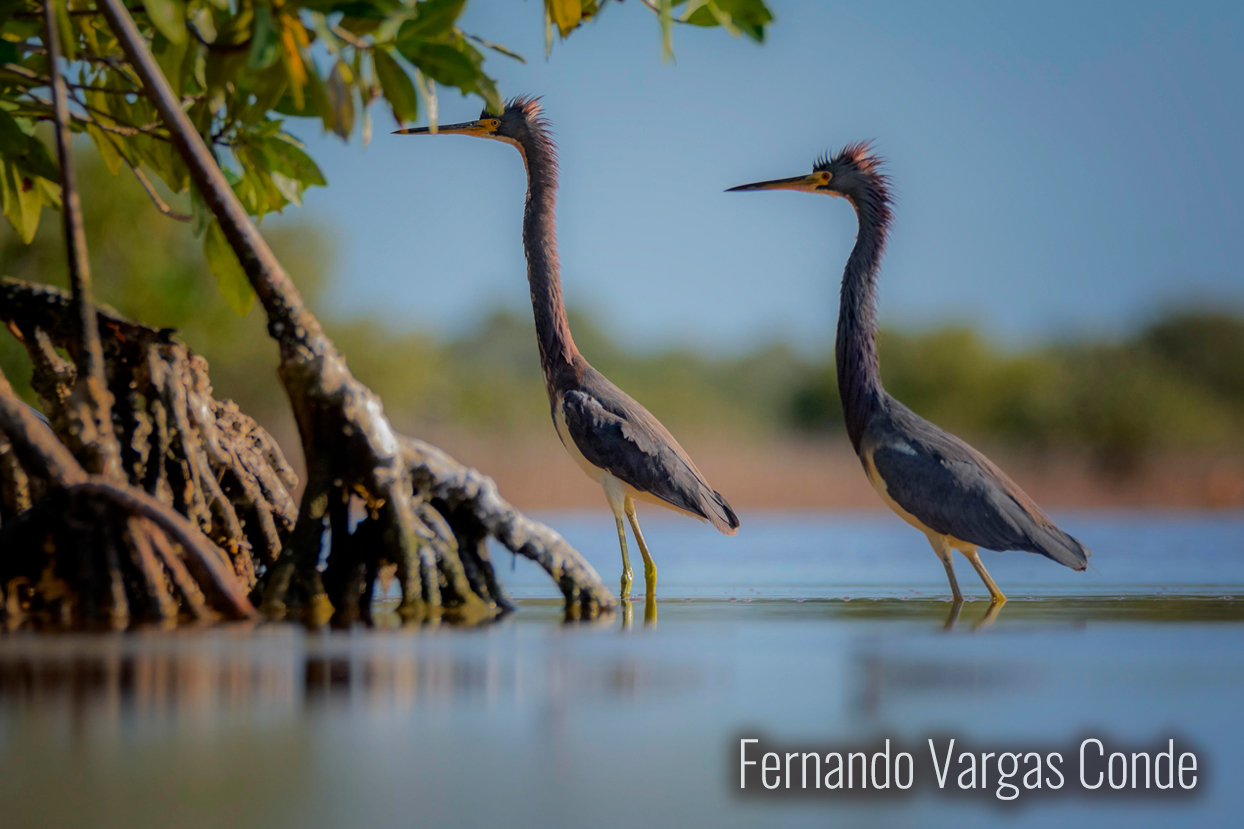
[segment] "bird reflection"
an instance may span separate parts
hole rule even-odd
[[[648,591],[645,596],[644,611],[644,628],[656,628],[658,615],[656,598],[654,591]],[[634,601],[628,598],[622,600],[622,622],[621,627],[624,631],[629,630],[633,627],[634,613]]]
[[[1006,601],[1003,599],[991,601],[981,619],[977,620],[972,626],[972,631],[981,631],[988,628],[997,620]],[[947,632],[951,631],[958,622],[964,602],[960,599],[951,602],[951,607],[941,628]]]

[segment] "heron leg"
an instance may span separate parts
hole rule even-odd
[[[958,604],[964,600],[959,587],[953,566],[952,549],[944,537],[937,535],[928,535],[929,541],[935,553],[943,563],[953,595],[953,601]]]
[[[650,595],[654,594],[656,585],[657,569],[648,549],[639,525],[634,503],[632,498],[626,497],[624,504],[624,509],[629,520],[636,540],[639,546],[644,562],[646,592]]]
[[[1008,600],[999,589],[985,568],[980,559],[976,547],[960,550],[972,565],[990,592],[991,603],[1000,605]]]
[[[619,514],[615,518],[621,552],[623,568],[622,570],[620,592],[621,601],[625,602],[629,601],[631,587],[633,583],[633,576],[628,553],[625,526],[622,518]]]

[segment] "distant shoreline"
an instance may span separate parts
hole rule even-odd
[[[1084,455],[1037,456],[993,444],[980,447],[1046,509],[1139,509],[1244,510],[1244,453],[1153,455],[1128,474],[1111,475],[1099,469]],[[742,440],[727,436],[691,437],[683,443],[713,486],[722,492],[736,509],[765,510],[884,509],[845,438]],[[605,509],[600,490],[572,462],[559,444],[552,429],[485,435],[438,429],[422,431],[397,423],[398,429],[436,444],[462,462],[481,470],[496,481],[502,495],[519,509],[529,511]],[[302,477],[297,438],[292,422],[277,425],[273,432]]]

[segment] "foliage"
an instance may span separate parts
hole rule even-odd
[[[1244,360],[1227,358],[1244,344],[1244,320],[1216,314],[1176,312],[1155,323],[1131,340],[1119,344],[1079,343],[1015,354],[997,353],[968,328],[956,327],[915,335],[885,330],[878,339],[882,373],[888,391],[919,414],[968,438],[982,438],[1046,450],[1058,447],[1089,450],[1104,469],[1126,472],[1151,450],[1204,448],[1244,443],[1244,399],[1238,396],[1244,385]],[[828,361],[790,395],[790,424],[806,431],[838,430],[842,420],[833,364]]]
[[[186,341],[209,360],[218,397],[229,397],[267,426],[289,409],[270,366],[278,364],[277,347],[259,314],[240,320],[217,289],[189,225],[168,220],[153,209],[143,188],[133,177],[113,177],[101,158],[87,146],[75,156],[96,297],[129,317],[154,326],[177,329]],[[266,236],[310,302],[318,301],[333,261],[323,229],[285,219],[265,227]],[[57,222],[43,222],[29,246],[9,227],[0,224],[0,259],[4,275],[66,287],[68,283],[62,232]],[[26,384],[31,372],[24,349],[12,337],[0,336],[0,367],[28,401],[35,402]]]
[[[1218,311],[1198,311],[1190,310],[1171,315],[1150,325],[1143,333],[1140,341],[1150,352],[1187,376],[1244,408],[1244,320]]]
[[[438,85],[479,97],[494,111],[503,103],[495,83],[483,68],[487,51],[523,60],[505,47],[463,30],[458,25],[467,0],[151,0],[130,10],[189,116],[215,154],[246,210],[257,218],[300,203],[306,188],[327,184],[321,170],[284,126],[286,118],[313,118],[346,141],[357,134],[365,145],[373,132],[372,106],[383,100],[401,124],[425,116],[436,122]],[[67,60],[73,131],[89,135],[114,176],[126,165],[146,183],[148,170],[176,195],[191,190],[188,172],[102,15],[86,0],[56,0],[61,42]],[[33,132],[36,124],[51,118],[49,67],[43,36],[42,4],[34,0],[0,0],[0,188],[5,216],[26,243],[34,238],[43,206],[58,207],[57,167]],[[191,197],[194,226],[221,290],[240,314],[251,306],[251,290],[197,195]],[[760,40],[771,17],[761,0],[683,0],[687,23],[724,28]],[[545,0],[544,12],[563,38],[600,11],[607,0]],[[669,0],[655,4],[667,31],[671,20]]]

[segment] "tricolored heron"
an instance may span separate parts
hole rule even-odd
[[[736,534],[740,522],[724,497],[710,486],[688,455],[664,426],[643,407],[588,364],[575,345],[568,323],[561,291],[555,222],[558,170],[557,150],[537,99],[522,97],[509,100],[500,115],[483,111],[477,120],[438,127],[437,134],[468,135],[505,142],[517,148],[526,165],[528,185],[523,223],[523,240],[540,356],[554,423],[563,446],[587,476],[601,485],[616,523],[623,564],[621,587],[623,601],[628,598],[632,581],[623,516],[629,521],[644,560],[646,592],[653,597],[657,570],[641,532],[633,501],[641,500],[707,521],[726,535]],[[400,134],[430,134],[430,128],[413,128],[396,131]]]
[[[981,547],[997,551],[1016,550],[1039,553],[1080,572],[1086,569],[1089,549],[1057,527],[1024,491],[983,455],[958,438],[922,418],[885,392],[881,382],[876,345],[876,281],[891,221],[889,183],[868,143],[849,145],[832,158],[820,157],[809,175],[737,186],[728,191],[792,190],[843,197],[856,208],[858,235],[843,274],[835,351],[838,383],[848,435],[870,482],[887,505],[904,520],[924,532],[946,571],[956,604],[963,599],[953,568],[952,551],[957,549],[968,559],[987,587],[995,604],[1006,602],[976,552]]]

